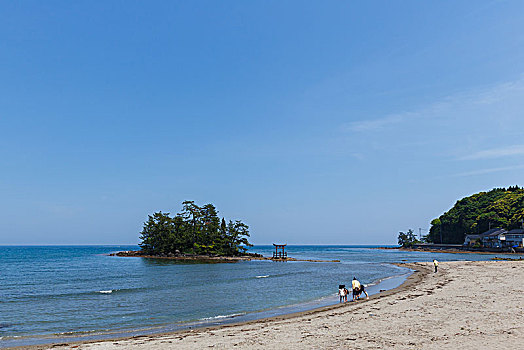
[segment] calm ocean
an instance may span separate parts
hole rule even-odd
[[[153,333],[206,324],[244,320],[297,311],[338,302],[336,295],[339,284],[350,284],[353,275],[369,286],[368,290],[372,292],[399,285],[410,271],[388,264],[393,262],[445,260],[489,260],[491,255],[406,252],[391,250],[378,250],[360,246],[287,246],[288,256],[306,259],[339,259],[340,263],[289,262],[254,261],[214,264],[182,263],[170,260],[115,257],[105,255],[114,251],[138,249],[134,246],[0,246],[0,347],[34,344],[50,342]],[[273,246],[255,246],[251,251],[271,256]]]

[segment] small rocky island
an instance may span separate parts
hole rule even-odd
[[[226,222],[226,218],[220,218],[214,205],[210,204],[199,206],[192,201],[185,201],[181,212],[173,216],[168,213],[157,212],[149,216],[140,234],[141,241],[139,245],[142,250],[134,251],[125,251],[109,254],[113,256],[182,260],[213,263],[220,262],[235,262],[243,260],[268,260],[291,261],[303,261],[322,262],[319,260],[300,260],[288,257],[280,259],[269,258],[255,253],[248,253],[247,249],[253,245],[248,241],[249,233],[249,227],[239,220]]]
[[[158,212],[148,216],[140,235],[140,251],[126,251],[113,254],[119,256],[147,257],[156,258],[166,258],[184,260],[233,260],[261,257],[259,254],[247,253],[247,249],[253,245],[248,241],[249,233],[248,226],[239,220],[226,222],[225,218],[220,218],[214,205],[210,204],[199,206],[193,201],[183,201],[182,206],[182,211],[173,216],[168,213]]]

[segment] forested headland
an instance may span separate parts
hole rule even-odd
[[[220,218],[214,205],[210,204],[199,206],[192,201],[185,201],[181,212],[172,216],[168,213],[159,212],[149,215],[140,234],[141,241],[140,245],[142,255],[164,256],[195,255],[220,256],[237,256],[244,255],[248,247],[253,246],[248,242],[249,232],[249,226],[238,220],[234,221],[230,220],[226,222],[225,218]]]
[[[524,189],[517,186],[512,186],[508,188],[496,188],[486,192],[480,192],[458,200],[452,208],[437,218],[431,221],[431,227],[429,233],[424,239],[427,243],[464,244],[465,234],[475,234],[482,233],[492,228],[503,228],[508,230],[516,228],[520,228],[524,219]]]

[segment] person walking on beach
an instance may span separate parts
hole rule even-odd
[[[338,294],[340,297],[340,302],[346,302],[347,300],[347,296],[348,292],[344,285],[339,285],[339,290]]]
[[[434,267],[434,273],[437,273],[438,267],[438,262],[435,258],[433,261]]]

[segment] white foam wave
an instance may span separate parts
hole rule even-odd
[[[256,276],[256,278],[266,278],[270,276],[268,275],[259,275],[261,276]]]
[[[210,320],[214,320],[227,318],[231,318],[241,316],[246,314],[244,313],[234,313],[236,314],[223,315],[219,315],[211,317],[203,318],[202,318],[199,320],[205,321]]]
[[[100,290],[99,293],[104,294],[109,294],[113,292],[113,290]]]

